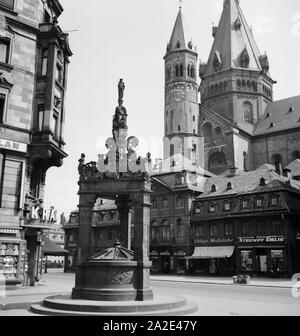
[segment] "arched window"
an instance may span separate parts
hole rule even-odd
[[[179,49],[181,45],[179,41],[178,41],[176,45],[177,49]]]
[[[174,118],[174,111],[171,111],[171,115],[170,126],[170,131],[173,132]]]
[[[224,153],[220,152],[219,152],[211,155],[209,159],[209,169],[214,169],[223,168],[225,167],[226,169],[226,158]]]
[[[170,80],[171,76],[171,69],[169,66],[166,71],[166,79],[167,81]]]
[[[171,146],[170,144],[170,157],[173,157],[175,153],[175,147],[173,143]]]
[[[191,66],[192,65],[188,64],[187,73],[188,71],[188,75],[190,78],[191,74]]]
[[[294,161],[298,159],[300,159],[300,151],[298,150],[297,150],[293,152],[291,156],[292,161]]]
[[[184,203],[182,198],[181,197],[177,197],[176,202],[176,208],[183,208],[184,207]]]
[[[242,53],[241,56],[241,67],[244,68],[248,68],[250,61],[250,59],[247,49],[245,48]]]
[[[215,136],[217,137],[221,137],[222,135],[222,131],[221,127],[216,127],[214,131]]]
[[[177,219],[176,226],[176,230],[177,238],[183,238],[184,236],[184,227],[183,220],[181,219]]]
[[[194,78],[195,78],[195,69],[193,65],[191,68],[191,77]]]
[[[244,121],[248,123],[252,124],[254,123],[253,106],[250,102],[244,102],[242,108],[243,109]]]
[[[179,65],[176,65],[175,67],[175,71],[176,77],[179,77]]]
[[[181,63],[180,68],[180,77],[184,76],[183,75],[183,66]]]
[[[211,123],[206,123],[203,127],[203,131],[204,137],[212,137],[213,133],[213,131]]]
[[[194,115],[193,117],[193,122],[197,121],[196,120],[196,117]]]
[[[162,209],[166,209],[169,208],[169,202],[167,198],[164,198],[162,201]]]

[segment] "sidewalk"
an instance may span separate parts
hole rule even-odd
[[[250,283],[246,285],[234,284],[232,277],[220,277],[198,276],[194,276],[172,275],[151,275],[151,281],[164,281],[181,282],[196,283],[209,284],[220,285],[243,286],[268,287],[279,288],[291,288],[294,284],[291,279],[273,279],[254,277],[250,277]]]

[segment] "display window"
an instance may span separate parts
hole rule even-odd
[[[242,251],[241,252],[241,261],[242,271],[249,272],[251,272],[253,270],[253,266],[252,251],[244,250]]]
[[[23,279],[25,271],[25,253],[23,247],[24,245],[20,242],[1,241],[0,244],[0,275],[8,281],[20,281]]]

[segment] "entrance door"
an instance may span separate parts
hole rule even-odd
[[[259,256],[260,268],[260,273],[267,273],[268,269],[267,260],[267,255],[261,255]]]

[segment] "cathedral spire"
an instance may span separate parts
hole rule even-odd
[[[186,26],[182,12],[182,2],[180,2],[179,12],[178,13],[174,27],[172,33],[169,43],[167,47],[167,52],[174,51],[182,50],[186,49],[193,50],[192,38],[191,37],[188,30],[187,26]]]
[[[218,28],[213,26],[213,31],[214,41],[206,69],[204,76],[205,75],[209,75],[218,71],[236,68],[246,68],[250,70],[255,70],[263,72],[270,77],[269,70],[265,65],[267,62],[264,57],[260,52],[254,39],[250,28],[239,5],[239,0],[224,0],[223,11]],[[220,55],[220,60],[221,64],[215,62],[216,58],[216,55]]]

